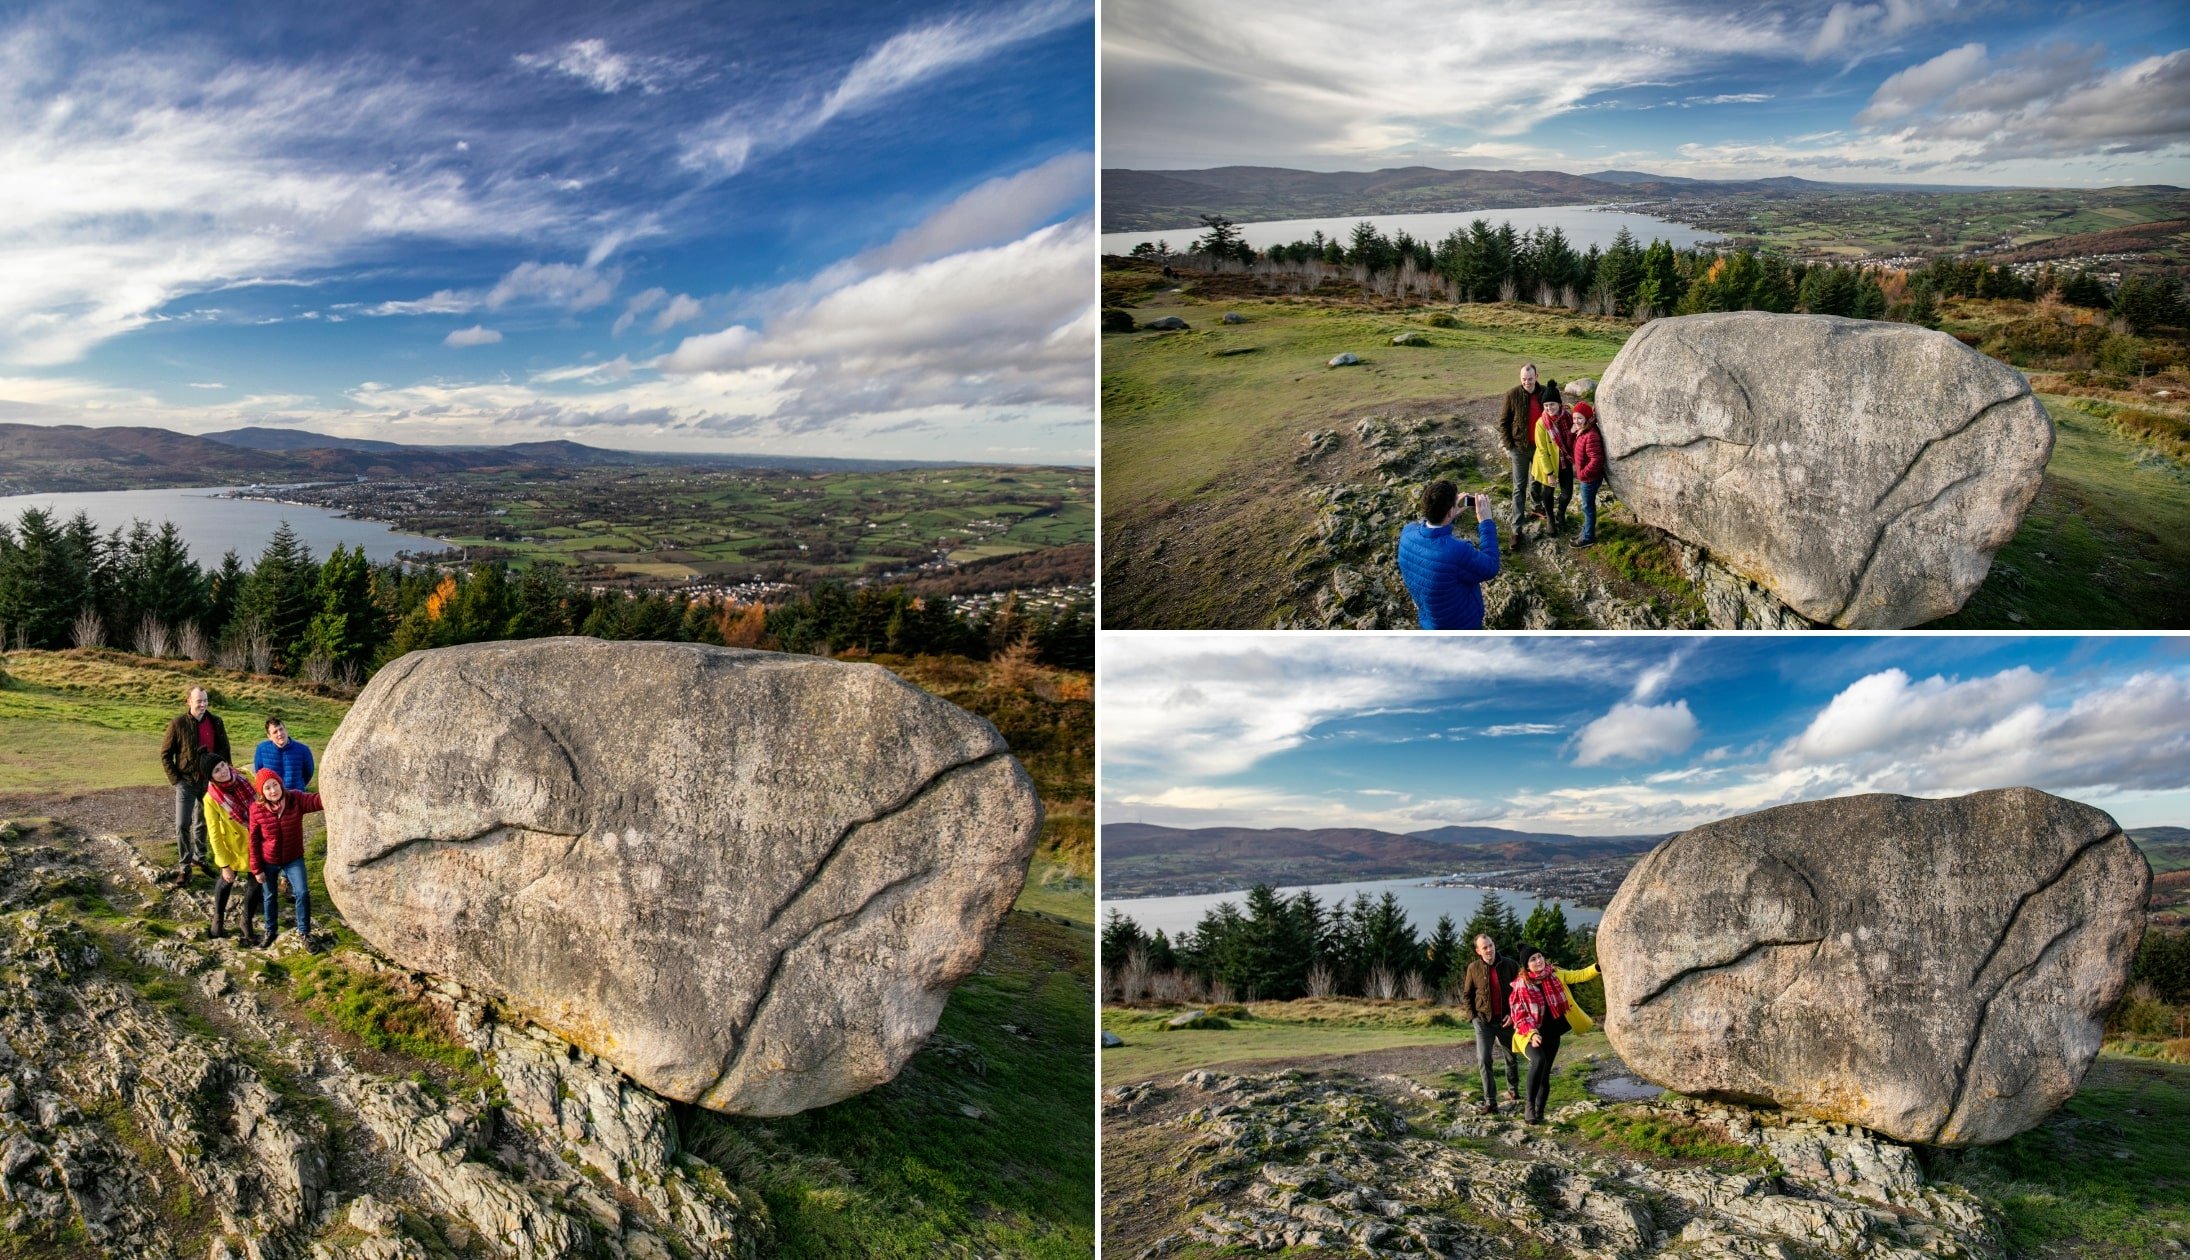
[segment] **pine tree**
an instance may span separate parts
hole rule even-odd
[[[1536,902],[1520,932],[1524,954],[1530,950],[1541,951],[1554,965],[1563,965],[1569,960],[1571,944],[1563,909],[1555,903]]]
[[[1468,951],[1448,913],[1439,917],[1430,938],[1424,947],[1424,980],[1434,991],[1457,983],[1464,975]]]

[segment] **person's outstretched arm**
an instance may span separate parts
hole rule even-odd
[[[1584,968],[1577,970],[1558,970],[1557,975],[1564,984],[1572,985],[1585,982],[1599,977],[1599,970],[1597,964],[1593,963]]]

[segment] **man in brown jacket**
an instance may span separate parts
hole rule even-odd
[[[193,864],[203,868],[210,877],[216,874],[210,860],[201,803],[207,784],[199,768],[201,754],[210,752],[218,761],[233,762],[223,721],[210,711],[208,694],[202,687],[192,686],[186,693],[186,710],[170,721],[160,751],[161,765],[175,791],[178,856],[177,886],[186,885]]]
[[[1506,394],[1500,420],[1501,436],[1509,454],[1514,494],[1512,547],[1517,550],[1521,542],[1526,515],[1528,472],[1535,446],[1534,427],[1545,399],[1560,397],[1560,387],[1556,381],[1539,381],[1536,365],[1530,362],[1522,367],[1519,384]]]
[[[1468,966],[1462,986],[1463,1003],[1469,1008],[1474,1024],[1476,1046],[1483,1085],[1484,1109],[1489,1115],[1498,1113],[1493,1057],[1494,1048],[1504,1053],[1510,1104],[1520,1106],[1519,1069],[1507,1031],[1512,1021],[1508,1004],[1510,988],[1520,971],[1515,960],[1499,954],[1494,939],[1485,933],[1474,938],[1476,957]]]

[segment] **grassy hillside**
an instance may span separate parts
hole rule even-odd
[[[1309,462],[1303,442],[1313,431],[1347,431],[1361,417],[1424,422],[1471,450],[1451,471],[1466,488],[1508,497],[1511,483],[1491,431],[1500,397],[1527,360],[1558,381],[1601,374],[1634,329],[1625,321],[1519,304],[1412,309],[1345,285],[1326,295],[1271,296],[1247,276],[1194,276],[1177,284],[1138,264],[1105,267],[1104,304],[1126,307],[1138,323],[1177,314],[1189,332],[1112,334],[1103,339],[1105,625],[1115,628],[1249,628],[1270,626],[1299,594],[1286,562],[1317,517],[1309,492],[1332,479],[1375,485],[1374,464],[1334,468],[1330,458]],[[1965,609],[1934,628],[2157,628],[2190,625],[2190,467],[2179,446],[2179,407],[2158,394],[2174,377],[2147,378],[2135,406],[2094,375],[2053,372],[2037,378],[2059,436],[2037,502]],[[1518,552],[1509,567],[1550,584],[1631,590],[1664,606],[1675,624],[1699,608],[1671,567],[1661,534],[1633,522],[1616,504],[1602,512],[1605,545],[1587,553]],[[1990,314],[1982,302],[1949,303],[1947,328],[1977,337]],[[1554,598],[1554,625],[1588,626]],[[1362,366],[1329,369],[1325,361],[1344,351],[1361,356]],[[1420,333],[1420,345],[1394,346],[1394,334]],[[1401,518],[1373,524],[1396,535]]]
[[[892,1084],[830,1108],[765,1123],[683,1111],[686,1145],[766,1201],[780,1256],[932,1256],[970,1245],[981,1254],[1082,1257],[1093,1248],[1093,1121],[1087,1103],[1093,1084],[1093,903],[1086,862],[1091,854],[1092,704],[1086,676],[1042,670],[1003,678],[988,664],[927,658],[885,662],[909,679],[991,718],[1030,768],[1051,817],[1028,887],[979,970],[954,991],[935,1037]],[[348,703],[280,680],[101,651],[15,652],[0,659],[0,818],[55,817],[29,826],[122,837],[158,866],[173,863],[171,810],[156,759],[159,736],[189,682],[208,687],[237,744],[262,709],[279,708],[299,737],[320,748]],[[364,946],[340,921],[320,878],[325,836],[315,816],[307,833],[316,920],[333,930],[336,946],[328,956],[294,954],[268,965],[254,982],[397,1076],[417,1071],[470,1091],[488,1084],[465,1077],[471,1059],[412,996],[355,968]],[[161,920],[153,910],[114,910],[150,898],[149,888],[116,884],[66,910],[101,930],[193,935],[201,925]],[[0,1255],[77,1256],[44,1250],[0,1231]],[[163,996],[173,982],[148,974],[142,981]]]

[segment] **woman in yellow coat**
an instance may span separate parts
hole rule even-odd
[[[1568,1032],[1588,1032],[1594,1022],[1573,1000],[1566,987],[1598,977],[1596,965],[1578,970],[1554,969],[1540,951],[1531,950],[1510,990],[1509,1005],[1514,1030],[1513,1045],[1515,1052],[1524,1054],[1529,1064],[1526,1087],[1526,1122],[1542,1123],[1548,1099],[1552,1070],[1561,1037]]]
[[[1531,494],[1536,512],[1546,520],[1547,531],[1556,534],[1557,525],[1555,511],[1561,466],[1568,460],[1560,431],[1563,426],[1563,405],[1556,396],[1545,400],[1534,428],[1535,448],[1530,467]]]
[[[201,771],[209,782],[201,804],[212,861],[221,869],[215,886],[212,937],[226,936],[225,915],[234,885],[249,868],[247,835],[252,791],[232,766],[208,753],[201,760]],[[260,898],[248,889],[243,897],[243,939],[251,940],[255,908]]]

